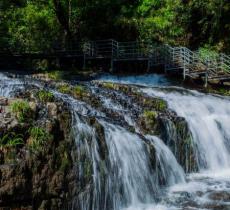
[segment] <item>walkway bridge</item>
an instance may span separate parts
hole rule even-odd
[[[160,65],[164,66],[165,73],[176,72],[183,75],[184,79],[187,77],[196,78],[204,78],[206,85],[209,80],[216,80],[220,82],[230,81],[230,56],[223,54],[219,54],[214,57],[203,57],[197,52],[192,51],[185,47],[174,47],[167,45],[157,45],[150,42],[142,42],[138,41],[130,42],[118,42],[115,40],[110,39],[108,40],[90,41],[73,43],[64,48],[56,48],[51,52],[43,53],[45,52],[34,52],[30,51],[24,52],[18,52],[15,56],[23,56],[29,55],[36,58],[43,57],[56,57],[60,56],[71,57],[82,57],[84,63],[84,67],[86,66],[87,60],[96,59],[110,59],[112,72],[114,69],[114,63],[121,61],[131,61],[142,60],[147,62],[149,68]]]

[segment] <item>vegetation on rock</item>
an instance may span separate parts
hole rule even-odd
[[[39,100],[44,103],[51,102],[55,101],[54,100],[54,96],[53,93],[50,92],[45,90],[40,90],[40,92],[39,90],[37,94],[39,99]]]
[[[48,77],[53,80],[59,81],[59,80],[63,79],[63,72],[59,71],[51,71],[49,72],[48,73]]]
[[[0,151],[8,150],[14,148],[16,148],[18,146],[22,146],[24,143],[22,135],[13,133],[12,131],[11,133],[7,133],[5,134],[1,137],[0,138]]]
[[[0,194],[3,199],[1,201],[1,206],[12,208],[22,208],[22,202],[26,209],[30,209],[31,204],[33,201],[33,209],[62,209],[68,199],[76,193],[73,189],[69,189],[70,185],[73,187],[76,181],[72,182],[74,176],[72,151],[74,147],[74,143],[72,140],[70,127],[71,119],[70,114],[65,106],[59,102],[53,103],[56,107],[56,112],[49,113],[47,104],[35,104],[39,102],[34,102],[34,92],[41,95],[41,91],[35,88],[33,90],[22,92],[18,94],[23,99],[10,99],[10,102],[2,103],[4,107],[1,114],[0,135],[0,163],[6,166],[0,168],[1,178]],[[51,97],[46,92],[42,92],[42,100],[46,101]],[[46,202],[48,207],[43,207]],[[62,112],[59,112],[61,106]],[[38,107],[33,110],[34,106]],[[17,191],[17,196],[14,195]]]
[[[71,94],[72,89],[70,85],[66,84],[62,84],[58,86],[58,91],[59,91],[64,94]]]
[[[29,122],[27,121],[31,119],[32,117],[33,119],[33,114],[34,114],[28,102],[26,101],[16,101],[11,104],[11,109],[12,111],[16,116],[19,121],[20,122],[24,123],[25,122]]]
[[[74,96],[78,97],[82,97],[86,95],[87,93],[86,89],[82,86],[80,85],[76,85],[75,87],[74,85],[73,92]]]
[[[29,140],[28,145],[31,150],[36,152],[37,151],[41,151],[45,150],[47,145],[47,144],[51,142],[49,142],[53,137],[42,128],[38,127],[31,127],[28,131],[28,132],[30,136]]]

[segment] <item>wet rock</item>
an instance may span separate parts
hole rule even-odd
[[[104,160],[107,158],[108,154],[108,150],[105,138],[105,135],[103,126],[94,118],[90,118],[90,125],[94,127],[95,129],[96,136],[99,148],[99,152],[103,161]]]
[[[8,105],[8,99],[3,97],[0,97],[0,106],[4,106]]]
[[[29,102],[29,105],[32,111],[35,113],[37,112],[38,105],[34,102]]]
[[[0,113],[0,139],[4,135],[14,132],[22,139],[24,143],[15,147],[14,149],[6,147],[0,150],[0,178],[0,206],[13,209],[21,208],[23,206],[27,209],[32,209],[31,205],[33,202],[33,209],[58,209],[62,210],[66,202],[77,193],[76,173],[74,171],[73,164],[75,149],[73,140],[71,137],[71,116],[68,110],[63,104],[53,103],[41,105],[34,101],[28,102],[31,108],[37,117],[28,123],[19,123],[15,116],[11,112],[9,105],[15,101],[21,99],[12,99],[5,103],[4,101],[4,113]],[[46,134],[53,137],[50,141],[47,135],[44,141],[47,141],[46,147],[38,151],[34,148],[30,148],[32,138],[40,138],[39,133],[34,133],[32,137],[29,130],[31,128],[40,128],[39,132],[47,131]],[[64,112],[59,112],[60,109]]]
[[[56,104],[51,102],[48,102],[47,104],[48,114],[52,117],[56,118],[57,117],[57,113],[58,109]]]
[[[230,193],[225,191],[220,191],[218,192],[214,192],[210,193],[209,197],[211,200],[220,201],[224,201],[229,202],[230,200]]]

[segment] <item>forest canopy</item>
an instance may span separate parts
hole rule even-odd
[[[57,45],[61,46],[73,41],[85,40],[114,39],[121,41],[146,40],[158,43],[167,43],[173,45],[183,45],[193,49],[206,48],[216,51],[230,52],[230,0],[0,0],[0,46],[1,50],[34,50],[34,51],[51,49]]]

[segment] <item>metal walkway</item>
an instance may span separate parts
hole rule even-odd
[[[94,59],[111,59],[111,67],[112,71],[115,62],[122,61],[143,60],[148,62],[148,68],[159,65],[163,65],[166,73],[175,72],[182,74],[184,78],[188,77],[195,78],[201,77],[205,80],[206,85],[208,81],[215,80],[221,82],[230,81],[230,56],[223,54],[219,54],[214,57],[201,57],[198,52],[195,52],[185,47],[174,47],[167,45],[154,45],[153,43],[136,41],[132,42],[118,42],[112,39],[104,40],[72,43],[68,46],[64,48],[55,48],[51,53],[35,52],[23,52],[17,54],[16,56],[23,54],[26,55],[31,55],[35,57],[43,56],[58,57],[58,56],[75,57],[83,57],[85,67],[87,60]]]

